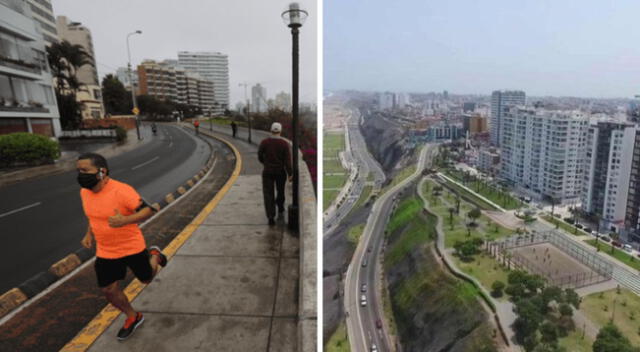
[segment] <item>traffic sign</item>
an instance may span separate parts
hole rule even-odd
[[[140,112],[140,110],[136,107],[135,106],[132,110],[133,114],[138,115]]]

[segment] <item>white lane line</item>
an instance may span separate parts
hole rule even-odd
[[[148,161],[138,165],[132,168],[131,170],[134,170],[141,167],[146,165],[160,158],[158,157],[160,156],[157,156]]]
[[[30,205],[25,206],[8,212],[1,214],[0,213],[0,218],[16,213],[33,207],[37,206],[41,204],[41,202],[37,202]]]
[[[172,140],[169,145],[169,148],[171,148],[173,144]]]

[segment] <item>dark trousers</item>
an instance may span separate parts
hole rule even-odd
[[[284,211],[285,197],[285,186],[287,177],[286,173],[278,174],[262,174],[262,179],[264,202],[267,217],[274,220],[276,213],[276,204],[280,211]],[[277,190],[277,197],[275,194]]]
[[[232,128],[232,134],[233,138],[236,138],[237,128],[233,127]]]

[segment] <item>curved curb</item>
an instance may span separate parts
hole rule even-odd
[[[163,253],[169,258],[173,257],[177,251],[203,222],[210,213],[214,210],[221,199],[225,196],[240,174],[242,166],[242,157],[236,148],[230,143],[223,138],[213,137],[224,143],[231,149],[235,156],[236,160],[234,170],[228,180],[213,198],[189,224],[163,249]],[[86,351],[95,341],[110,325],[117,317],[121,312],[110,303],[70,341],[59,351],[73,352]],[[125,288],[124,293],[130,301],[134,300],[146,285],[135,279]]]
[[[11,289],[0,296],[0,319],[11,313],[32,298],[46,290],[50,286],[70,273],[87,261],[93,258],[95,254],[92,250],[82,247],[52,265],[47,271],[43,271],[33,276],[16,287]],[[178,199],[190,189],[194,187],[215,164],[217,159],[213,148],[211,154],[206,164],[190,179],[176,190],[166,195],[163,201],[150,205],[157,211],[159,211]],[[228,145],[230,146],[229,142],[223,141]],[[205,140],[211,147],[211,143]],[[236,152],[233,146],[231,149]]]

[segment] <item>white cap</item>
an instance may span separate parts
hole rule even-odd
[[[274,122],[271,126],[271,132],[277,133],[281,132],[282,128],[281,124],[277,122]]]

